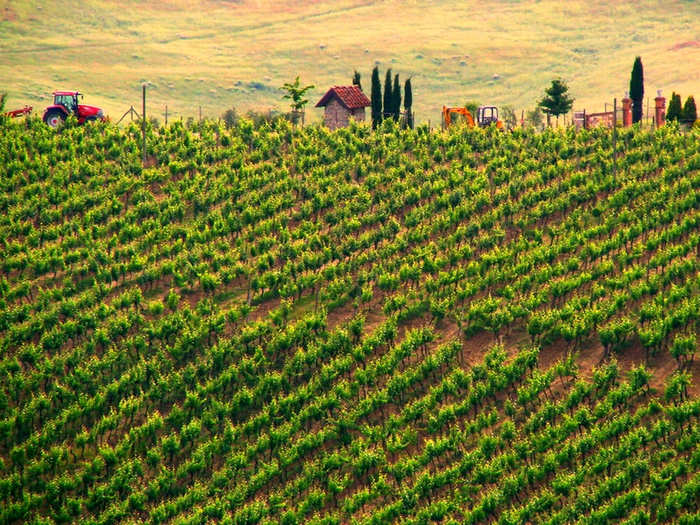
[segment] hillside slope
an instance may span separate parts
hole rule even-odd
[[[255,129],[246,122],[232,132],[207,122],[202,127],[149,130],[149,167],[141,168],[138,129],[107,126],[67,127],[55,133],[33,119],[28,126],[5,124],[0,135],[0,499],[0,522],[161,523],[236,523],[543,522],[697,522],[700,516],[700,404],[695,355],[700,308],[699,237],[700,139],[668,126],[655,132],[621,131],[615,160],[608,130],[531,133],[460,129],[450,134],[395,130],[390,120],[377,134],[362,126],[331,133],[320,127]]]
[[[534,107],[552,78],[560,76],[569,81],[579,109],[602,111],[606,102],[624,97],[635,55],[643,56],[647,96],[654,98],[657,89],[700,96],[697,70],[700,63],[700,4],[693,0],[624,2],[603,0],[447,1],[420,2],[351,0],[282,3],[263,0],[217,1],[210,0],[134,2],[92,0],[77,7],[67,2],[40,2],[33,0],[0,0],[0,90],[9,90],[10,104],[43,106],[53,89],[79,89],[116,120],[132,105],[138,107],[141,82],[148,80],[156,87],[150,93],[151,114],[163,120],[166,103],[171,117],[197,117],[201,105],[204,115],[217,116],[233,105],[242,113],[251,108],[286,110],[278,87],[300,75],[303,82],[315,84],[312,105],[330,86],[349,83],[354,69],[360,70],[368,93],[371,69],[378,60],[383,75],[388,66],[403,79],[413,77],[415,107],[419,122],[439,122],[441,105],[460,105],[469,100],[512,106],[518,111]],[[320,118],[320,110],[309,110],[309,120]]]

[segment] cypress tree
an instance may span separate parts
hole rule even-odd
[[[644,94],[643,75],[643,68],[640,56],[636,56],[631,75],[630,86],[630,97],[632,100],[632,117],[633,123],[641,122],[643,111],[643,98]]]
[[[374,130],[382,120],[382,96],[381,83],[380,81],[378,68],[376,65],[372,72],[371,89],[371,103],[372,125]]]
[[[405,81],[404,90],[404,106],[406,113],[406,123],[407,127],[413,129],[412,100],[412,89],[411,82],[410,78]]]
[[[391,69],[387,69],[384,86],[383,107],[383,116],[391,116],[393,113],[393,98],[392,100],[393,93],[392,86]]]
[[[362,90],[361,81],[361,77],[360,73],[356,70],[355,70],[353,75],[352,84],[359,87],[360,90]]]
[[[666,121],[679,121],[682,116],[682,112],[681,99],[679,94],[673,92],[669,104],[666,117]]]
[[[682,119],[683,121],[692,125],[697,119],[697,109],[696,104],[692,95],[687,98],[687,99],[684,105],[682,113]]]
[[[394,81],[392,97],[392,111],[394,120],[397,121],[399,120],[401,109],[401,91],[399,78],[399,74],[395,74]]]

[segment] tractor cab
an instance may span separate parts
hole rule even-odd
[[[66,111],[70,113],[77,114],[78,108],[78,97],[83,95],[78,92],[54,92],[54,106],[61,106],[66,109]]]
[[[481,127],[485,127],[494,123],[498,125],[499,121],[498,116],[498,109],[494,106],[480,106],[477,110],[477,122]]]

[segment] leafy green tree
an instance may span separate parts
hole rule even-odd
[[[527,112],[525,119],[528,124],[538,130],[542,130],[544,122],[542,112],[540,108],[536,106],[536,108]]]
[[[389,68],[386,73],[385,77],[383,99],[383,117],[389,117],[393,115],[393,93],[392,84],[391,69]]]
[[[568,113],[571,109],[573,105],[574,99],[568,95],[568,87],[565,81],[561,79],[553,79],[550,87],[545,90],[545,95],[540,101],[538,105],[547,116],[548,124],[549,120],[552,115],[558,118],[561,115]]]
[[[412,110],[412,90],[411,79],[409,78],[405,81],[404,90],[404,106],[406,114],[406,126],[412,129],[414,126]]]
[[[235,108],[230,108],[223,113],[221,117],[225,124],[227,128],[233,128],[237,123],[240,118]]]
[[[302,113],[304,106],[308,103],[308,99],[303,98],[306,92],[314,88],[314,85],[301,86],[299,77],[298,75],[293,83],[285,83],[280,89],[287,91],[283,98],[291,100],[291,106],[293,113]]]
[[[467,101],[465,104],[465,108],[470,112],[475,119],[477,114],[478,109],[481,105],[481,103],[477,101]]]
[[[682,114],[682,120],[687,123],[692,124],[697,120],[697,109],[695,101],[692,95],[687,98],[687,99],[683,107]]]
[[[352,83],[352,84],[359,87],[360,90],[362,90],[361,81],[361,75],[356,69],[353,76]]]
[[[641,57],[636,56],[631,74],[630,87],[630,97],[632,100],[632,117],[633,123],[641,122],[643,111],[644,81],[643,78],[643,67]]]
[[[682,112],[681,99],[680,94],[673,92],[669,104],[666,116],[666,121],[679,121],[682,117]]]
[[[380,80],[378,67],[376,65],[372,72],[371,101],[372,126],[375,130],[383,118],[382,109],[382,89]]]
[[[502,107],[502,117],[503,121],[508,129],[514,129],[517,125],[517,116],[513,107],[508,105]]]

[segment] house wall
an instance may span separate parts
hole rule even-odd
[[[357,108],[353,110],[349,110],[342,105],[337,98],[333,97],[325,107],[324,124],[331,130],[347,126],[351,117],[357,121],[365,121],[365,108]]]
[[[338,100],[337,98],[332,98],[325,107],[324,121],[325,125],[332,130],[341,127],[347,126],[349,122],[350,111],[343,106]]]
[[[365,121],[365,108],[363,107],[361,108],[357,108],[353,110],[352,111],[352,117],[357,121]]]

